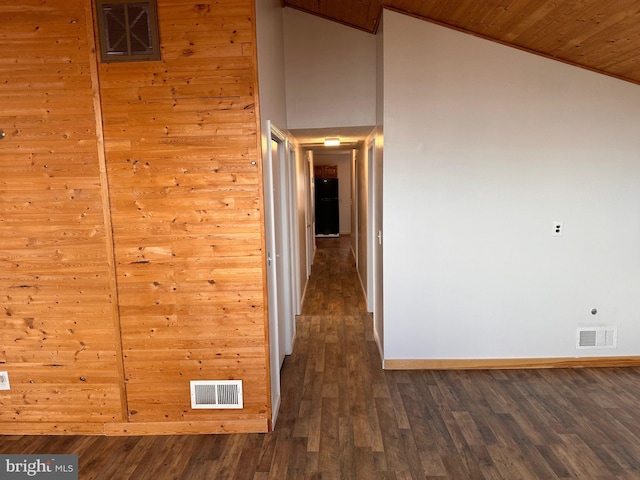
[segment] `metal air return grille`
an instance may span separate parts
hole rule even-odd
[[[582,327],[577,330],[576,348],[616,348],[617,344],[617,327]]]
[[[219,380],[217,381],[190,381],[191,393],[191,407],[194,409],[243,409],[243,403],[242,380]]]

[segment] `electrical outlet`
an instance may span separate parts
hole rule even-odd
[[[563,236],[564,226],[564,222],[562,221],[554,221],[553,224],[552,236],[559,237]]]
[[[10,390],[10,388],[9,377],[8,372],[4,371],[0,371],[0,390]]]

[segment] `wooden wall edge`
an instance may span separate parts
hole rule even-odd
[[[392,359],[384,360],[384,370],[452,370],[457,369],[461,370],[478,369],[525,369],[548,368],[582,368],[591,367],[595,368],[614,367],[635,367],[640,366],[640,356],[617,356],[613,357],[570,357],[548,358],[520,358],[500,359]]]
[[[118,436],[163,435],[250,433],[265,433],[269,431],[269,419],[262,419],[207,421],[175,422],[107,423],[51,423],[29,422],[0,422],[0,435],[85,435]]]
[[[0,422],[0,435],[104,435],[104,423],[62,423],[40,422]]]
[[[202,421],[176,422],[151,422],[129,423],[109,423],[104,425],[104,433],[108,436],[169,435],[202,434],[258,433],[265,433],[269,431],[269,418],[259,418],[261,419],[238,420]]]

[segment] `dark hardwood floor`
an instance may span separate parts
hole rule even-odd
[[[52,436],[0,436],[0,453],[78,453],[81,479],[181,479],[320,479],[325,480],[368,479],[505,479],[587,479],[592,480],[640,479],[640,369],[633,368],[481,371],[383,371],[371,330],[372,318],[367,314],[350,252],[343,247],[345,239],[321,239],[302,315],[297,319],[298,334],[293,354],[286,358],[282,371],[283,401],[274,433],[266,434],[129,437]]]

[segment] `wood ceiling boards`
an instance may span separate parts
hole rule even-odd
[[[372,33],[376,31],[382,8],[388,8],[451,27],[519,48],[635,83],[640,83],[640,0],[379,0],[283,0],[283,5],[298,9],[356,28]]]

